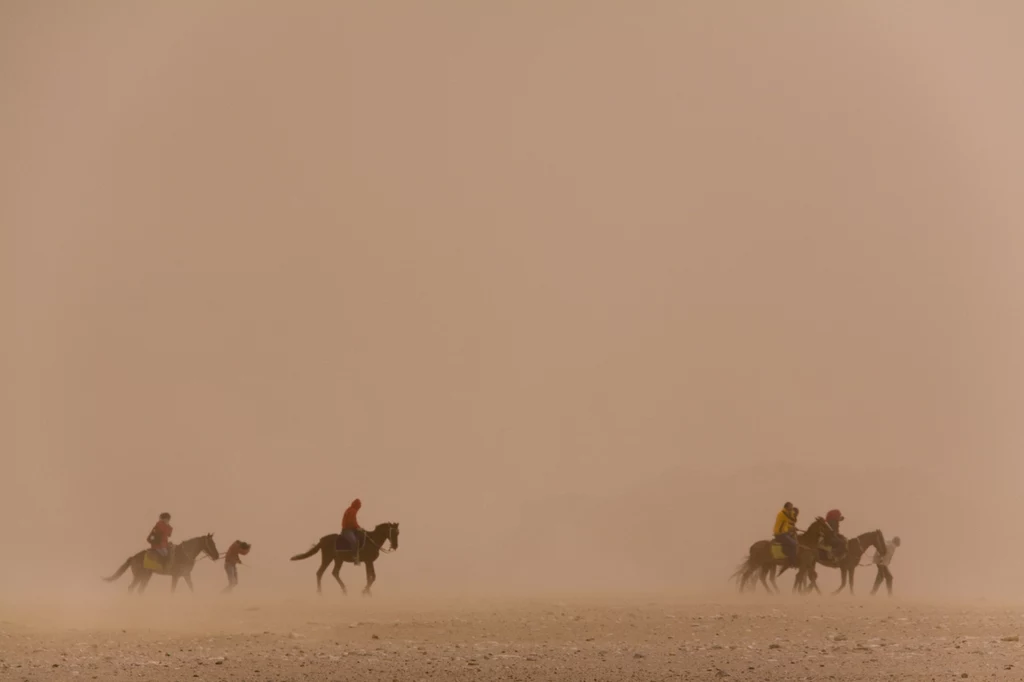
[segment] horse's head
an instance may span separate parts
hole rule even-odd
[[[201,544],[201,550],[207,554],[212,560],[219,560],[220,554],[213,538],[213,533],[209,533],[202,537]]]
[[[387,538],[392,550],[398,550],[399,524],[390,522],[383,525],[387,526]]]
[[[815,520],[808,528],[806,534],[810,536],[826,543],[831,543],[835,537],[835,532],[825,519],[819,516]]]

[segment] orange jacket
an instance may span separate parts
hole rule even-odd
[[[357,513],[361,506],[361,501],[356,498],[344,513],[342,521],[342,530],[361,530],[357,520]]]

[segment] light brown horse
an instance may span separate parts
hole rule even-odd
[[[731,578],[737,581],[741,592],[749,585],[755,589],[758,578],[770,594],[773,590],[766,581],[767,574],[776,567],[790,565],[790,558],[783,556],[779,556],[773,549],[771,540],[763,540],[752,543],[748,555]],[[817,517],[797,539],[798,544],[796,561],[798,570],[794,593],[801,589],[808,579],[811,585],[815,585],[817,576],[814,566],[817,560],[819,547],[824,543],[831,543],[836,534],[823,518]]]
[[[816,562],[826,567],[841,569],[841,586],[831,594],[840,594],[849,582],[850,595],[854,595],[854,573],[863,555],[869,548],[874,547],[880,556],[884,556],[887,550],[884,536],[881,530],[877,529],[859,535],[848,542],[846,554],[836,562],[820,555]],[[776,565],[766,568],[773,587],[778,590],[775,580],[776,574]],[[777,575],[784,573],[789,567],[784,565]]]
[[[399,523],[384,523],[377,526],[371,531],[358,531],[357,537],[360,544],[359,559],[366,564],[367,583],[362,594],[370,597],[372,586],[376,579],[374,564],[382,551],[394,551],[398,549]],[[337,543],[339,534],[335,533],[324,536],[307,552],[291,557],[292,561],[304,560],[311,557],[319,551],[321,555],[321,565],[316,574],[317,584],[317,592],[321,593],[321,579],[328,566],[333,562],[334,566],[332,574],[346,596],[348,590],[339,575],[343,562],[355,562],[355,553],[351,550],[338,550]],[[390,550],[382,550],[386,540],[390,545]]]
[[[213,539],[213,533],[195,537],[174,546],[170,567],[152,568],[145,560],[148,550],[143,550],[129,557],[112,576],[102,579],[108,582],[113,582],[122,576],[130,567],[134,577],[128,588],[130,592],[138,586],[138,594],[141,595],[145,590],[152,575],[170,575],[172,579],[172,593],[176,588],[179,579],[184,579],[190,591],[194,591],[191,576],[197,557],[203,552],[213,560],[219,559],[219,552]]]

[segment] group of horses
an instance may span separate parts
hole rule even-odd
[[[215,561],[221,557],[213,537],[213,532],[186,540],[175,546],[169,562],[165,565],[151,555],[151,550],[142,550],[128,558],[113,575],[102,579],[108,582],[115,581],[131,568],[133,579],[128,588],[130,594],[136,588],[141,596],[153,575],[171,576],[171,592],[175,591],[179,580],[184,580],[189,589],[193,590],[191,574],[198,560],[205,558]],[[367,583],[362,592],[366,596],[371,596],[371,588],[376,580],[375,563],[382,553],[388,553],[398,549],[399,523],[384,523],[378,525],[372,530],[359,533],[358,559],[365,564]],[[334,564],[332,574],[346,596],[348,590],[339,575],[343,562],[355,563],[357,552],[353,549],[338,549],[338,533],[324,535],[309,551],[291,557],[292,561],[305,560],[320,551],[321,564],[316,574],[317,582],[317,593],[321,592],[321,579],[328,566]]]
[[[759,580],[768,593],[780,593],[775,578],[795,565],[797,571],[792,592],[804,594],[814,591],[821,594],[817,584],[817,565],[840,569],[841,575],[841,586],[832,594],[839,594],[848,584],[851,595],[854,589],[854,573],[866,551],[873,546],[880,556],[884,556],[887,550],[884,536],[881,530],[867,532],[847,541],[844,553],[836,557],[830,551],[837,534],[823,518],[817,517],[805,531],[797,534],[797,552],[795,561],[782,553],[780,545],[770,540],[761,540],[751,545],[747,556],[732,577],[736,581],[741,592],[747,589],[755,590]]]

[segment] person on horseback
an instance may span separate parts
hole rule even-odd
[[[847,542],[846,538],[840,534],[839,530],[840,522],[846,519],[839,509],[832,509],[827,513],[825,518],[826,522],[833,531],[835,536],[830,549],[831,559],[836,560],[842,558],[845,554]]]
[[[795,525],[797,516],[794,507],[791,502],[786,502],[783,508],[778,512],[773,529],[774,540],[781,545],[786,556],[790,559],[791,563],[795,565],[797,553],[797,548],[796,529]]]
[[[357,514],[361,507],[361,500],[357,498],[353,501],[349,507],[344,513],[342,521],[342,536],[346,541],[349,548],[354,551],[354,564],[358,566],[360,564],[359,553],[359,544],[357,532],[363,530],[359,525],[357,519]]]
[[[154,552],[161,557],[165,568],[169,566],[171,557],[172,547],[169,539],[173,531],[171,524],[170,526],[171,515],[165,512],[161,514],[158,521],[154,526],[146,540]]]

